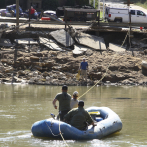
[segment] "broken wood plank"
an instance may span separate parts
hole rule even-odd
[[[40,43],[44,45],[52,50],[61,51],[65,51],[59,47],[54,40],[46,38],[40,37],[39,38]]]

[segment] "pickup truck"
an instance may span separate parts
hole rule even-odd
[[[105,12],[105,20],[110,21],[118,22],[122,22],[126,23],[130,22],[129,11],[131,15],[131,22],[134,23],[147,23],[147,12],[143,12],[142,10],[134,9],[130,7],[131,8],[123,8],[107,7],[106,5]]]

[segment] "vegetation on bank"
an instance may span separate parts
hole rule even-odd
[[[134,4],[142,7],[146,9],[147,9],[147,0],[145,3],[141,3],[141,2],[134,3]]]
[[[134,4],[142,7],[146,9],[147,9],[147,0],[132,0],[134,1],[129,1]],[[127,0],[122,0],[125,2],[127,2]]]

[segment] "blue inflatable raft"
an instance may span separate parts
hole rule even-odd
[[[88,129],[84,131],[82,131],[64,122],[56,120],[52,118],[36,122],[32,125],[32,129],[31,129],[33,136],[38,137],[45,137],[57,139],[61,139],[61,135],[60,134],[61,132],[64,138],[64,139],[77,140],[83,140],[100,139],[113,133],[120,131],[122,128],[122,123],[118,115],[113,111],[107,107],[91,107],[86,109],[90,114],[95,121],[97,121],[97,126],[93,127],[92,125],[88,126]]]

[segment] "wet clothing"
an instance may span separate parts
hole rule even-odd
[[[80,130],[85,130],[85,129],[87,125],[86,123],[90,124],[94,121],[93,120],[90,115],[83,107],[79,106],[78,108],[75,108],[69,111],[64,117],[65,120],[69,122],[69,124],[70,124],[76,128]]]
[[[82,70],[87,70],[88,66],[88,63],[86,62],[81,62],[81,66],[80,64]]]
[[[59,101],[59,112],[60,120],[62,121],[64,117],[64,115],[66,115],[70,110],[70,105],[71,97],[68,93],[64,92],[60,93],[58,93],[55,98],[56,99]]]
[[[71,109],[79,107],[78,106],[78,100],[73,98],[72,98],[70,103],[70,107]]]

